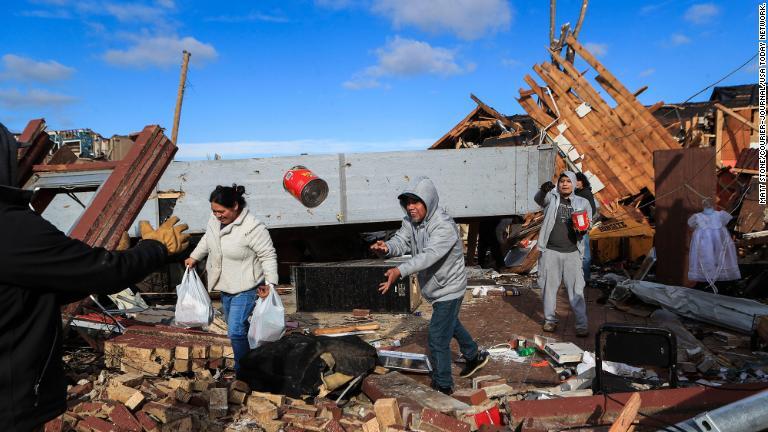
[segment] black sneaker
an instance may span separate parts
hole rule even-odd
[[[465,366],[460,373],[461,378],[466,378],[471,376],[480,369],[486,365],[489,359],[489,353],[484,350],[478,352],[474,359],[470,360],[467,360]]]
[[[431,385],[432,388],[446,395],[450,396],[453,392],[452,388],[450,387],[443,387],[439,386],[433,382]]]

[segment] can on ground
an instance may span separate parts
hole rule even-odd
[[[283,188],[296,198],[306,207],[313,208],[321,204],[326,198],[328,194],[328,184],[322,179],[318,177],[309,169],[298,164],[286,172],[283,178]]]

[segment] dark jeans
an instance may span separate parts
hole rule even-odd
[[[585,234],[584,237],[585,246],[584,253],[582,261],[582,265],[585,283],[589,284],[590,279],[591,275],[591,268],[590,270],[591,262],[591,255],[589,234]]]
[[[257,297],[256,290],[252,289],[238,294],[228,294],[222,292],[221,296],[222,306],[224,317],[228,327],[228,334],[233,348],[235,364],[235,371],[239,374],[239,362],[242,357],[249,352],[250,348],[247,336],[248,334],[250,317],[253,311]]]
[[[432,379],[434,385],[445,388],[452,387],[450,343],[453,337],[458,341],[460,351],[465,359],[474,359],[478,353],[478,346],[460,322],[458,317],[463,297],[453,300],[432,303],[433,311],[429,326],[428,343],[431,354],[431,359],[433,368]]]

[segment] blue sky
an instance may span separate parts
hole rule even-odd
[[[193,52],[179,133],[180,159],[195,159],[218,153],[227,158],[280,154],[409,150],[426,148],[475,107],[468,94],[472,92],[504,114],[524,113],[515,99],[533,65],[547,60],[549,1],[461,0],[344,0],[220,1],[151,0],[131,2],[115,0],[12,0],[3,2],[6,20],[0,36],[0,122],[19,132],[30,118],[45,117],[51,129],[90,128],[105,136],[130,133],[153,123],[171,129],[183,48]],[[758,1],[625,1],[591,0],[580,39],[631,90],[648,85],[641,102],[680,102],[744,62],[756,52]],[[581,2],[577,0],[558,0],[558,24],[576,22]],[[756,64],[749,65],[720,85],[757,82]],[[708,91],[696,99],[707,99]]]

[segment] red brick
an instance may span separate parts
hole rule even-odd
[[[110,432],[121,432],[118,427],[106,421],[96,417],[90,416],[79,422],[77,426],[77,431]]]
[[[456,399],[469,405],[479,405],[488,400],[487,394],[484,389],[472,389],[466,388],[457,390],[450,395]]]
[[[44,428],[44,432],[64,432],[64,422],[61,416],[51,420],[46,423]]]
[[[421,414],[421,424],[427,424],[441,431],[448,432],[470,432],[471,429],[469,424],[450,417],[435,410],[424,408]]]
[[[109,414],[110,420],[116,425],[125,431],[134,432],[142,432],[142,427],[139,422],[128,409],[126,406],[117,404]]]
[[[142,411],[136,413],[136,417],[143,429],[147,432],[160,432],[160,424],[156,421],[146,413]]]
[[[496,432],[507,431],[509,430],[507,426],[483,424],[479,427],[479,432]]]
[[[478,388],[483,388],[498,385],[504,384],[508,384],[507,380],[502,378],[500,379],[488,380],[479,382],[478,384]]]
[[[84,417],[93,416],[98,416],[106,418],[109,407],[105,403],[97,402],[83,402],[74,407],[72,411]]]
[[[342,409],[333,402],[327,401],[319,404],[314,405],[322,411],[324,409],[331,412],[333,420],[339,420],[342,416]]]
[[[86,394],[87,394],[93,390],[93,382],[87,382],[89,383],[74,386],[68,390],[67,398],[78,398]]]
[[[331,432],[345,432],[345,430],[338,421],[334,419],[335,420],[331,420],[325,425],[326,429],[324,430]]]
[[[352,315],[355,317],[368,317],[370,314],[370,310],[368,309],[353,309]]]

